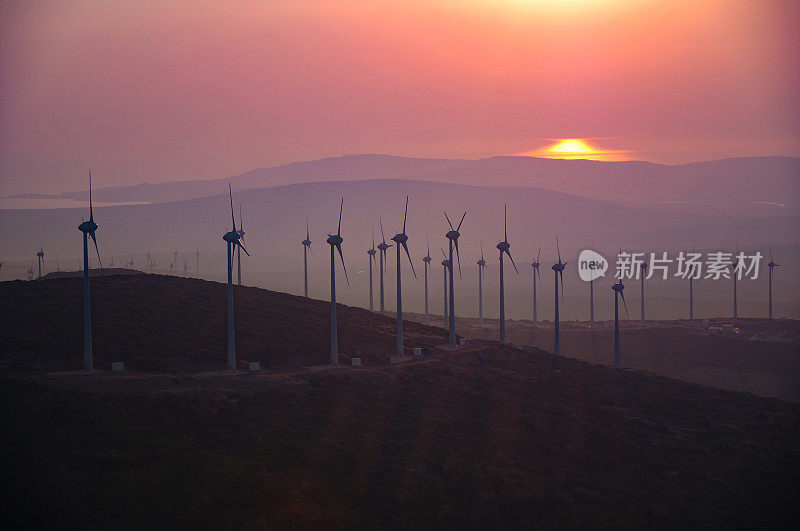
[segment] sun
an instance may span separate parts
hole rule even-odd
[[[566,139],[560,139],[550,144],[529,152],[521,153],[518,155],[543,158],[560,159],[582,159],[604,161],[608,161],[625,160],[625,151],[605,149],[593,143],[586,139],[570,138]]]

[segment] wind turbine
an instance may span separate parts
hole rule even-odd
[[[432,258],[430,256],[430,249],[428,237],[426,234],[427,251],[427,255],[423,258],[424,266],[424,289],[425,299],[424,304],[425,314],[424,323],[427,324],[429,323],[429,301],[428,278],[428,270],[430,269],[431,265]]]
[[[641,286],[641,315],[640,322],[641,326],[645,326],[645,278],[647,274],[648,264],[646,260],[640,264]]]
[[[628,313],[623,291],[625,286],[623,285],[621,275],[617,283],[612,285],[612,289],[614,292],[615,318],[614,345],[615,350],[614,353],[614,362],[616,370],[621,368],[620,344],[619,323],[618,298],[621,297],[626,311],[626,317],[628,317]]]
[[[378,246],[378,250],[380,251],[379,258],[379,305],[381,314],[385,315],[384,292],[384,276],[385,266],[388,265],[387,249],[393,245],[386,243],[382,223],[382,219],[379,218],[382,241]]]
[[[769,320],[773,320],[772,299],[772,291],[773,269],[774,267],[778,267],[780,265],[775,263],[772,255],[771,244],[769,247],[770,258],[770,262],[767,264],[769,269],[769,312],[768,316]]]
[[[538,321],[537,302],[537,276],[539,282],[541,282],[540,269],[540,263],[541,245],[538,251],[537,256],[534,260],[531,265],[533,269],[533,324],[535,327]]]
[[[240,248],[249,256],[249,254],[242,244],[240,233],[236,230],[234,212],[232,200],[232,193],[231,186],[229,183],[229,193],[232,221],[232,230],[224,234],[222,238],[227,242],[227,277],[228,283],[227,287],[228,309],[228,369],[234,373],[236,369],[235,338],[234,331],[233,283],[232,275],[233,267],[233,253],[236,249],[236,247]]]
[[[240,248],[237,252],[237,283],[240,287],[242,284],[241,256],[241,251]],[[242,243],[244,243],[245,232],[243,228],[242,207],[240,202],[240,226],[239,231],[240,238]],[[177,250],[176,252],[176,260],[177,258]]]
[[[199,248],[198,248],[195,253],[196,259],[196,276],[199,277],[199,257],[200,253]],[[155,267],[155,263],[154,261],[154,265]]]
[[[479,299],[478,301],[479,305],[479,327],[483,329],[483,312],[482,295],[482,291],[483,271],[487,266],[484,257],[482,245],[482,240],[480,241],[481,251],[481,258],[477,262],[478,267]]]
[[[693,283],[694,275],[696,270],[696,266],[694,264],[690,266],[692,271],[689,274],[689,315],[690,323],[694,323],[693,297]]]
[[[739,247],[737,242],[736,251],[735,264],[733,268],[733,275],[732,273],[733,281],[733,322],[736,323],[738,318],[738,301],[737,278],[738,274],[740,270],[741,264],[739,257]]]
[[[449,260],[452,265],[453,251],[455,247],[459,270],[459,276],[461,279],[460,257],[458,249],[458,237],[461,235],[459,231],[467,212],[465,211],[457,227],[454,229],[445,211],[445,216],[451,229],[446,234],[449,244]],[[452,267],[450,269],[449,304],[449,345],[452,347],[456,345],[455,324],[454,295],[454,271]]]
[[[554,272],[555,282],[555,308],[554,329],[555,333],[554,338],[554,345],[555,355],[560,355],[560,331],[559,308],[559,299],[558,295],[559,277],[561,281],[561,290],[562,302],[564,298],[563,277],[563,272],[567,263],[562,261],[560,254],[560,248],[557,234],[556,236],[558,258],[558,262],[552,266]]]
[[[114,253],[112,250],[112,255],[111,260],[109,264],[109,267],[113,268],[114,266]]]
[[[405,232],[406,228],[407,213],[409,196],[407,196],[406,201],[403,225],[403,230],[390,239],[396,243],[397,259],[397,281],[396,285],[397,327],[397,356],[403,356],[403,336],[402,311],[401,266],[401,257],[400,246],[405,250],[415,278],[417,278],[407,245],[408,237]]]
[[[57,272],[60,272],[60,266],[59,262],[58,255],[56,252],[56,260],[57,268]]]
[[[33,262],[32,262],[30,267],[27,272],[27,278],[30,282],[31,281],[35,279],[35,271],[34,267]]]
[[[184,272],[184,276],[188,278],[188,263],[185,256],[183,258],[184,265],[183,266]]]
[[[343,259],[342,248],[343,239],[341,236],[341,223],[343,204],[343,197],[340,204],[340,212],[338,228],[335,235],[328,235],[327,242],[330,246],[331,250],[331,342],[331,365],[338,366],[338,340],[337,327],[336,304],[335,275],[335,259],[334,248],[338,251],[342,264],[348,286],[349,286],[349,279],[347,276],[346,267]]]
[[[448,282],[447,278],[448,274],[448,268],[452,268],[452,262],[448,260],[447,256],[441,248],[440,249],[444,258],[444,259],[441,263],[443,267],[443,291],[444,295],[443,300],[443,325],[445,328],[449,328],[448,319]]]
[[[152,267],[151,254],[148,250],[145,256],[146,256],[147,268],[148,271],[151,271]]]
[[[173,261],[174,267],[174,271],[177,276],[178,274],[178,257],[179,253],[177,249],[174,252],[174,263]]]
[[[43,247],[40,247],[40,251],[37,252],[38,264],[38,278],[42,278],[42,266],[44,258],[44,256]]]
[[[311,250],[311,243],[310,239],[309,226],[308,215],[306,215],[307,227],[307,232],[306,239],[301,242],[303,246],[304,256],[304,296],[308,299],[308,273],[307,260],[308,254]]]
[[[504,205],[504,241],[500,242],[496,246],[500,253],[499,259],[500,263],[500,340],[501,344],[505,344],[506,340],[505,319],[504,288],[504,269],[503,254],[507,253],[517,274],[519,273],[517,268],[510,253],[510,244],[507,240],[507,205]]]
[[[88,237],[91,237],[94,243],[101,268],[102,266],[95,233],[98,228],[97,224],[93,218],[92,187],[91,180],[91,169],[89,172],[90,218],[88,221],[84,221],[78,226],[78,230],[83,233],[83,255],[84,299],[84,370],[93,371],[93,356],[92,351],[90,297],[89,282]]]
[[[375,246],[374,225],[372,228],[372,247],[367,251],[369,264],[369,305],[370,311],[374,311],[374,299],[373,276],[373,265],[375,262],[375,255],[377,252]]]

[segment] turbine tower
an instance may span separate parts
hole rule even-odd
[[[479,288],[478,292],[479,318],[479,327],[483,329],[483,315],[482,292],[482,285],[484,270],[487,266],[484,257],[482,245],[482,240],[480,241],[481,251],[481,258],[477,261],[478,269],[478,280]]]
[[[109,266],[109,267],[113,268],[114,266],[114,253],[112,250],[112,255],[111,260]]]
[[[174,267],[174,272],[177,277],[178,273],[178,257],[179,253],[177,249],[174,252],[174,259],[173,263]]]
[[[381,315],[385,315],[384,290],[384,276],[385,268],[388,264],[387,249],[393,245],[386,243],[385,237],[382,225],[382,219],[379,218],[382,241],[378,246],[379,254],[379,307]]]
[[[232,230],[223,235],[223,239],[227,242],[227,276],[228,284],[227,288],[228,308],[228,369],[234,373],[236,370],[236,359],[235,346],[234,323],[233,290],[233,280],[232,276],[233,266],[233,254],[238,246],[249,256],[241,241],[241,236],[235,225],[234,211],[233,207],[231,187],[229,183],[229,193],[232,221]]]
[[[620,369],[621,367],[620,345],[619,322],[618,300],[621,296],[626,312],[626,318],[628,315],[627,306],[625,300],[623,291],[624,287],[621,276],[618,283],[612,285],[612,289],[614,292],[615,322],[614,339],[614,364],[616,369]]]
[[[534,260],[531,265],[533,269],[533,322],[534,328],[538,322],[537,293],[537,276],[539,282],[541,282],[540,269],[540,263],[541,245],[538,251],[537,256]]]
[[[402,233],[397,234],[390,239],[396,243],[397,259],[397,281],[396,285],[397,327],[397,356],[403,356],[403,335],[402,312],[401,266],[401,256],[400,247],[402,246],[406,253],[415,278],[417,278],[407,245],[408,237],[405,232],[406,228],[407,211],[409,196],[407,196],[406,201]]]
[[[449,260],[452,265],[453,251],[455,247],[459,270],[459,276],[461,279],[460,257],[458,249],[458,239],[460,235],[459,231],[467,212],[465,211],[457,227],[454,229],[445,211],[445,216],[450,227],[450,231],[445,234],[449,242]],[[456,345],[455,322],[454,297],[454,268],[450,267],[449,304],[449,346],[453,347]]]
[[[500,252],[499,258],[500,264],[500,343],[504,345],[506,341],[505,318],[504,289],[504,269],[503,254],[506,253],[509,257],[516,272],[519,273],[517,268],[510,253],[510,244],[507,240],[507,205],[504,205],[504,241],[498,243],[496,247]]]
[[[773,272],[773,268],[779,266],[779,264],[775,263],[773,257],[773,256],[770,244],[769,248],[770,258],[770,262],[767,264],[769,269],[769,312],[768,316],[769,320],[773,320],[772,297],[772,288]]]
[[[40,247],[40,251],[37,252],[38,264],[38,278],[42,278],[42,263],[43,265],[44,256],[43,247]]]
[[[307,226],[307,230],[306,239],[301,242],[303,246],[304,256],[304,296],[308,299],[308,268],[307,263],[308,255],[311,250],[311,243],[309,230],[309,226],[308,215],[306,215]]]
[[[452,262],[448,260],[447,256],[441,247],[440,249],[444,258],[444,259],[441,263],[443,267],[443,291],[444,295],[443,300],[443,325],[445,328],[449,328],[448,319],[448,268],[452,267]]]
[[[90,169],[89,176],[90,220],[84,221],[78,226],[78,230],[83,233],[83,249],[84,305],[84,370],[89,371],[93,371],[93,359],[91,333],[91,315],[90,302],[89,279],[88,237],[91,237],[95,246],[98,257],[98,261],[102,268],[95,232],[99,228],[93,217],[92,188],[91,179],[91,171]]]
[[[641,326],[645,326],[645,278],[647,274],[648,265],[645,259],[640,265],[641,285],[641,315],[640,322]]]
[[[555,284],[555,298],[554,337],[554,347],[555,355],[560,355],[560,335],[559,300],[558,294],[559,282],[559,278],[561,281],[561,297],[563,302],[564,297],[563,278],[563,272],[567,263],[562,261],[560,254],[560,248],[557,234],[556,236],[558,262],[552,266],[554,272]]]
[[[424,308],[425,312],[424,323],[427,324],[429,323],[429,301],[428,278],[428,272],[431,267],[431,263],[432,259],[430,256],[430,250],[428,237],[426,234],[427,251],[427,255],[423,258],[424,266],[424,297],[425,295]]]
[[[196,276],[199,277],[199,259],[200,253],[199,248],[198,248],[195,253],[196,259]],[[154,268],[155,266],[155,260],[154,262]]]
[[[338,366],[338,340],[337,327],[336,304],[335,271],[335,257],[334,248],[338,251],[342,264],[348,286],[349,286],[349,279],[347,276],[346,267],[343,259],[342,248],[343,239],[341,236],[341,223],[343,204],[343,197],[340,204],[340,212],[338,228],[335,235],[328,235],[327,242],[330,246],[331,252],[331,259],[330,263],[331,269],[331,365]]]
[[[736,249],[736,255],[734,264],[732,278],[733,276],[733,322],[736,323],[738,319],[738,299],[737,280],[737,276],[740,270],[741,265],[739,257],[739,247],[737,242]]]
[[[370,311],[374,311],[374,300],[373,277],[373,265],[376,259],[375,258],[376,250],[375,246],[374,225],[372,228],[372,247],[367,251],[369,264],[369,305]]]

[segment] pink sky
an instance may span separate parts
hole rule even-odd
[[[351,153],[384,153],[413,156],[474,158],[531,151],[560,138],[592,138],[595,145],[628,153],[630,158],[672,163],[751,155],[800,155],[800,5],[796,1],[501,0],[443,0],[438,2],[334,1],[197,1],[31,0],[0,5],[0,193],[82,189],[89,166],[104,185],[222,177],[259,167]]]

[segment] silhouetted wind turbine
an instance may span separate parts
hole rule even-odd
[[[628,315],[627,306],[625,300],[623,291],[625,287],[622,282],[621,276],[617,283],[612,285],[612,289],[614,292],[615,315],[614,348],[615,348],[614,355],[614,362],[616,370],[621,368],[620,344],[619,323],[618,298],[622,298],[626,313],[626,318]]]
[[[343,259],[342,248],[343,239],[341,236],[341,222],[343,206],[343,197],[340,204],[340,212],[338,228],[335,235],[328,235],[327,242],[331,248],[331,260],[330,264],[331,268],[331,364],[338,367],[338,338],[337,327],[336,304],[335,273],[335,259],[334,248],[338,251],[342,264],[348,286],[349,286],[349,279],[347,276],[346,267]]]
[[[112,255],[111,260],[109,264],[109,267],[113,268],[114,266],[114,253],[112,250]]]
[[[645,326],[645,277],[647,276],[648,264],[646,260],[647,253],[645,256],[645,260],[640,264],[641,286],[641,317],[640,322],[641,326]]]
[[[306,238],[300,243],[303,245],[304,259],[304,296],[308,299],[308,265],[307,267],[308,254],[311,250],[311,242],[310,237],[308,215],[306,215],[307,227],[307,231]]]
[[[382,225],[382,219],[379,219],[382,241],[378,246],[379,254],[379,305],[381,314],[385,314],[384,293],[384,274],[386,265],[388,265],[387,249],[393,245],[386,243],[385,237]]]
[[[183,266],[184,272],[184,276],[187,277],[188,277],[188,263],[185,256],[183,258],[184,265]]]
[[[539,282],[541,282],[540,269],[540,263],[541,245],[538,251],[537,256],[534,260],[531,265],[533,269],[533,324],[535,327],[538,321],[537,294],[537,276]]]
[[[443,267],[443,291],[444,295],[443,300],[443,326],[449,329],[448,314],[448,282],[447,278],[448,274],[448,268],[452,268],[452,263],[447,257],[443,249],[440,248],[444,259],[441,263]]]
[[[455,247],[459,270],[459,276],[461,279],[460,257],[458,249],[458,239],[460,235],[459,231],[467,212],[465,211],[457,227],[454,228],[445,211],[445,216],[450,227],[450,231],[445,234],[449,242],[449,259],[452,265],[453,251]],[[456,345],[455,323],[454,296],[454,272],[452,267],[450,270],[449,303],[449,344],[451,347]]]
[[[231,371],[236,371],[235,336],[234,331],[233,281],[233,254],[238,246],[249,256],[241,241],[241,236],[235,225],[235,221],[232,197],[232,191],[229,183],[229,196],[232,220],[232,230],[223,235],[223,239],[227,242],[227,276],[228,284],[227,288],[228,304],[228,369]]]
[[[430,256],[430,250],[428,237],[426,234],[427,254],[423,259],[424,265],[424,308],[425,312],[424,323],[427,324],[429,323],[429,301],[428,278],[428,270],[430,269],[431,265],[432,258]],[[373,245],[374,248],[374,242]]]
[[[176,276],[179,274],[178,271],[178,257],[179,253],[177,249],[174,252],[174,259],[173,263],[174,267],[174,271]]]
[[[696,265],[692,264],[690,267],[689,278],[689,315],[690,323],[694,323],[693,298],[693,282],[694,276],[696,269]]]
[[[42,278],[42,266],[44,258],[44,256],[43,247],[40,247],[40,251],[37,252],[38,264],[38,278]]]
[[[561,281],[561,290],[562,302],[564,298],[563,277],[563,272],[567,263],[562,261],[560,254],[560,248],[557,234],[556,237],[558,258],[558,262],[552,266],[554,272],[555,282],[555,296],[554,341],[554,345],[555,355],[560,355],[560,327],[558,287],[559,287],[559,278]]]
[[[479,311],[479,327],[483,329],[483,315],[482,292],[482,286],[483,274],[484,270],[487,266],[485,261],[484,256],[482,245],[482,240],[480,240],[481,254],[481,258],[477,261],[478,269],[478,277],[479,291],[478,295]]]
[[[147,271],[151,271],[152,269],[152,267],[151,254],[149,250],[146,253],[146,260],[147,266],[146,264],[147,270]]]
[[[367,252],[368,256],[369,268],[369,305],[370,311],[374,311],[374,300],[373,277],[373,263],[375,263],[375,257],[376,251],[375,246],[374,225],[372,228],[372,246]]]
[[[196,259],[196,276],[199,277],[199,260],[200,252],[198,248],[195,253]],[[155,266],[155,260],[153,265]]]
[[[396,305],[397,309],[397,356],[403,356],[403,336],[402,311],[401,266],[401,257],[400,246],[405,250],[415,278],[417,278],[407,245],[408,237],[405,232],[409,197],[407,195],[403,225],[403,230],[390,239],[396,243],[397,259]]]
[[[769,248],[770,258],[770,262],[767,264],[769,269],[769,312],[768,316],[769,320],[773,320],[772,299],[772,291],[773,269],[775,267],[779,267],[779,264],[775,263],[773,257],[773,256],[770,244]]]
[[[89,170],[89,176],[90,218],[88,221],[84,221],[78,226],[78,230],[83,233],[83,250],[84,304],[84,370],[90,371],[93,370],[93,361],[91,331],[91,315],[90,302],[89,279],[88,237],[91,237],[96,249],[100,266],[102,267],[95,232],[99,228],[93,217],[92,188],[91,179],[91,170]]]
[[[516,272],[519,273],[517,268],[510,253],[510,244],[507,240],[507,205],[504,205],[504,241],[498,243],[496,247],[500,252],[499,260],[500,264],[500,340],[501,344],[505,344],[506,340],[505,319],[504,288],[504,269],[503,254],[506,253],[509,257]]]

